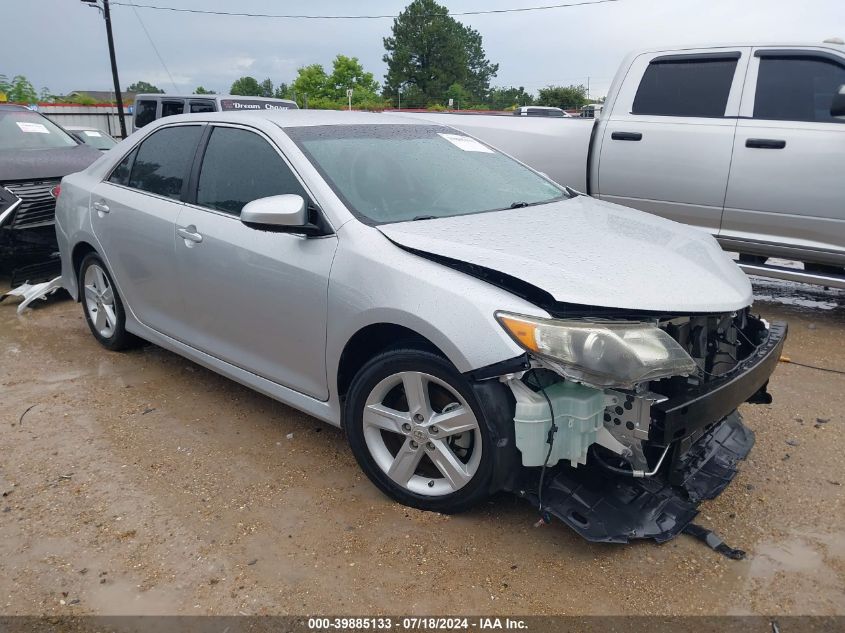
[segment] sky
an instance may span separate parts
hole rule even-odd
[[[591,97],[604,96],[620,62],[630,50],[673,44],[792,41],[820,42],[832,36],[845,37],[845,0],[621,0],[597,5],[456,18],[480,31],[489,59],[501,65],[492,85],[523,86],[531,92],[548,85],[589,84]],[[149,81],[169,93],[192,92],[197,85],[225,93],[234,79],[246,75],[291,83],[299,67],[317,62],[329,68],[335,55],[355,56],[382,82],[385,71],[383,37],[390,35],[391,19],[353,20],[300,20],[201,15],[121,6],[111,7],[119,73],[123,88],[138,80]],[[47,86],[54,95],[77,90],[110,90],[112,86],[104,24],[97,10],[77,0],[0,0],[0,75],[25,75],[38,91]],[[355,14],[398,14],[407,3],[403,0],[307,0],[112,0],[171,7],[260,13]],[[527,7],[560,3],[567,0],[441,0],[452,12]],[[150,38],[162,57],[160,62]]]

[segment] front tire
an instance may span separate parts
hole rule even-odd
[[[81,262],[79,270],[78,286],[80,290],[80,298],[87,323],[93,335],[101,345],[112,351],[119,351],[135,346],[139,340],[125,330],[125,311],[114,283],[103,261],[97,254],[92,252],[86,255]]]
[[[502,450],[511,451],[513,445],[499,441],[506,421],[491,418],[480,403],[472,386],[446,359],[430,352],[413,349],[395,349],[380,354],[365,364],[352,381],[345,406],[344,427],[353,453],[362,469],[376,486],[396,501],[419,509],[447,513],[460,512],[481,501],[501,487],[501,468],[507,468],[509,460],[502,458]]]

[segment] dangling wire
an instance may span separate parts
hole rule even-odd
[[[549,448],[541,470],[538,493],[538,510],[542,520],[547,524],[550,520],[545,512],[544,514],[543,499],[543,487],[545,475],[550,456],[553,449],[554,437],[558,429],[555,423],[555,418],[552,404],[550,399],[536,373],[536,369],[531,370],[533,378],[547,402],[549,409],[551,420],[551,426],[548,433],[546,441],[549,445]]]

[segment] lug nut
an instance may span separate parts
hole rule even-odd
[[[427,442],[426,447],[429,450],[433,450],[435,449],[435,445],[431,442]]]
[[[435,426],[431,426],[433,427],[430,427],[430,432],[431,434],[435,434],[439,433],[439,429]]]
[[[411,428],[412,428],[410,424],[408,423],[403,423],[401,429],[406,432],[410,432]]]
[[[414,415],[414,420],[419,423],[423,422],[424,418],[421,414],[418,413]]]
[[[419,446],[417,442],[411,439],[410,446],[413,449],[417,449],[418,447]]]

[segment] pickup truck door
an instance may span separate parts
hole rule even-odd
[[[836,118],[831,115],[832,100],[845,83],[845,59],[840,53],[822,49],[794,49],[766,47],[755,49],[750,62],[736,135],[720,239],[727,248],[753,254],[777,254],[801,260],[843,265],[845,258],[845,117]]]
[[[737,116],[750,47],[732,47],[721,49],[685,50],[681,52],[648,52],[634,58],[615,98],[602,112],[597,132],[598,152],[597,169],[593,171],[593,191],[597,197],[702,228],[714,234],[719,230],[729,172]]]

